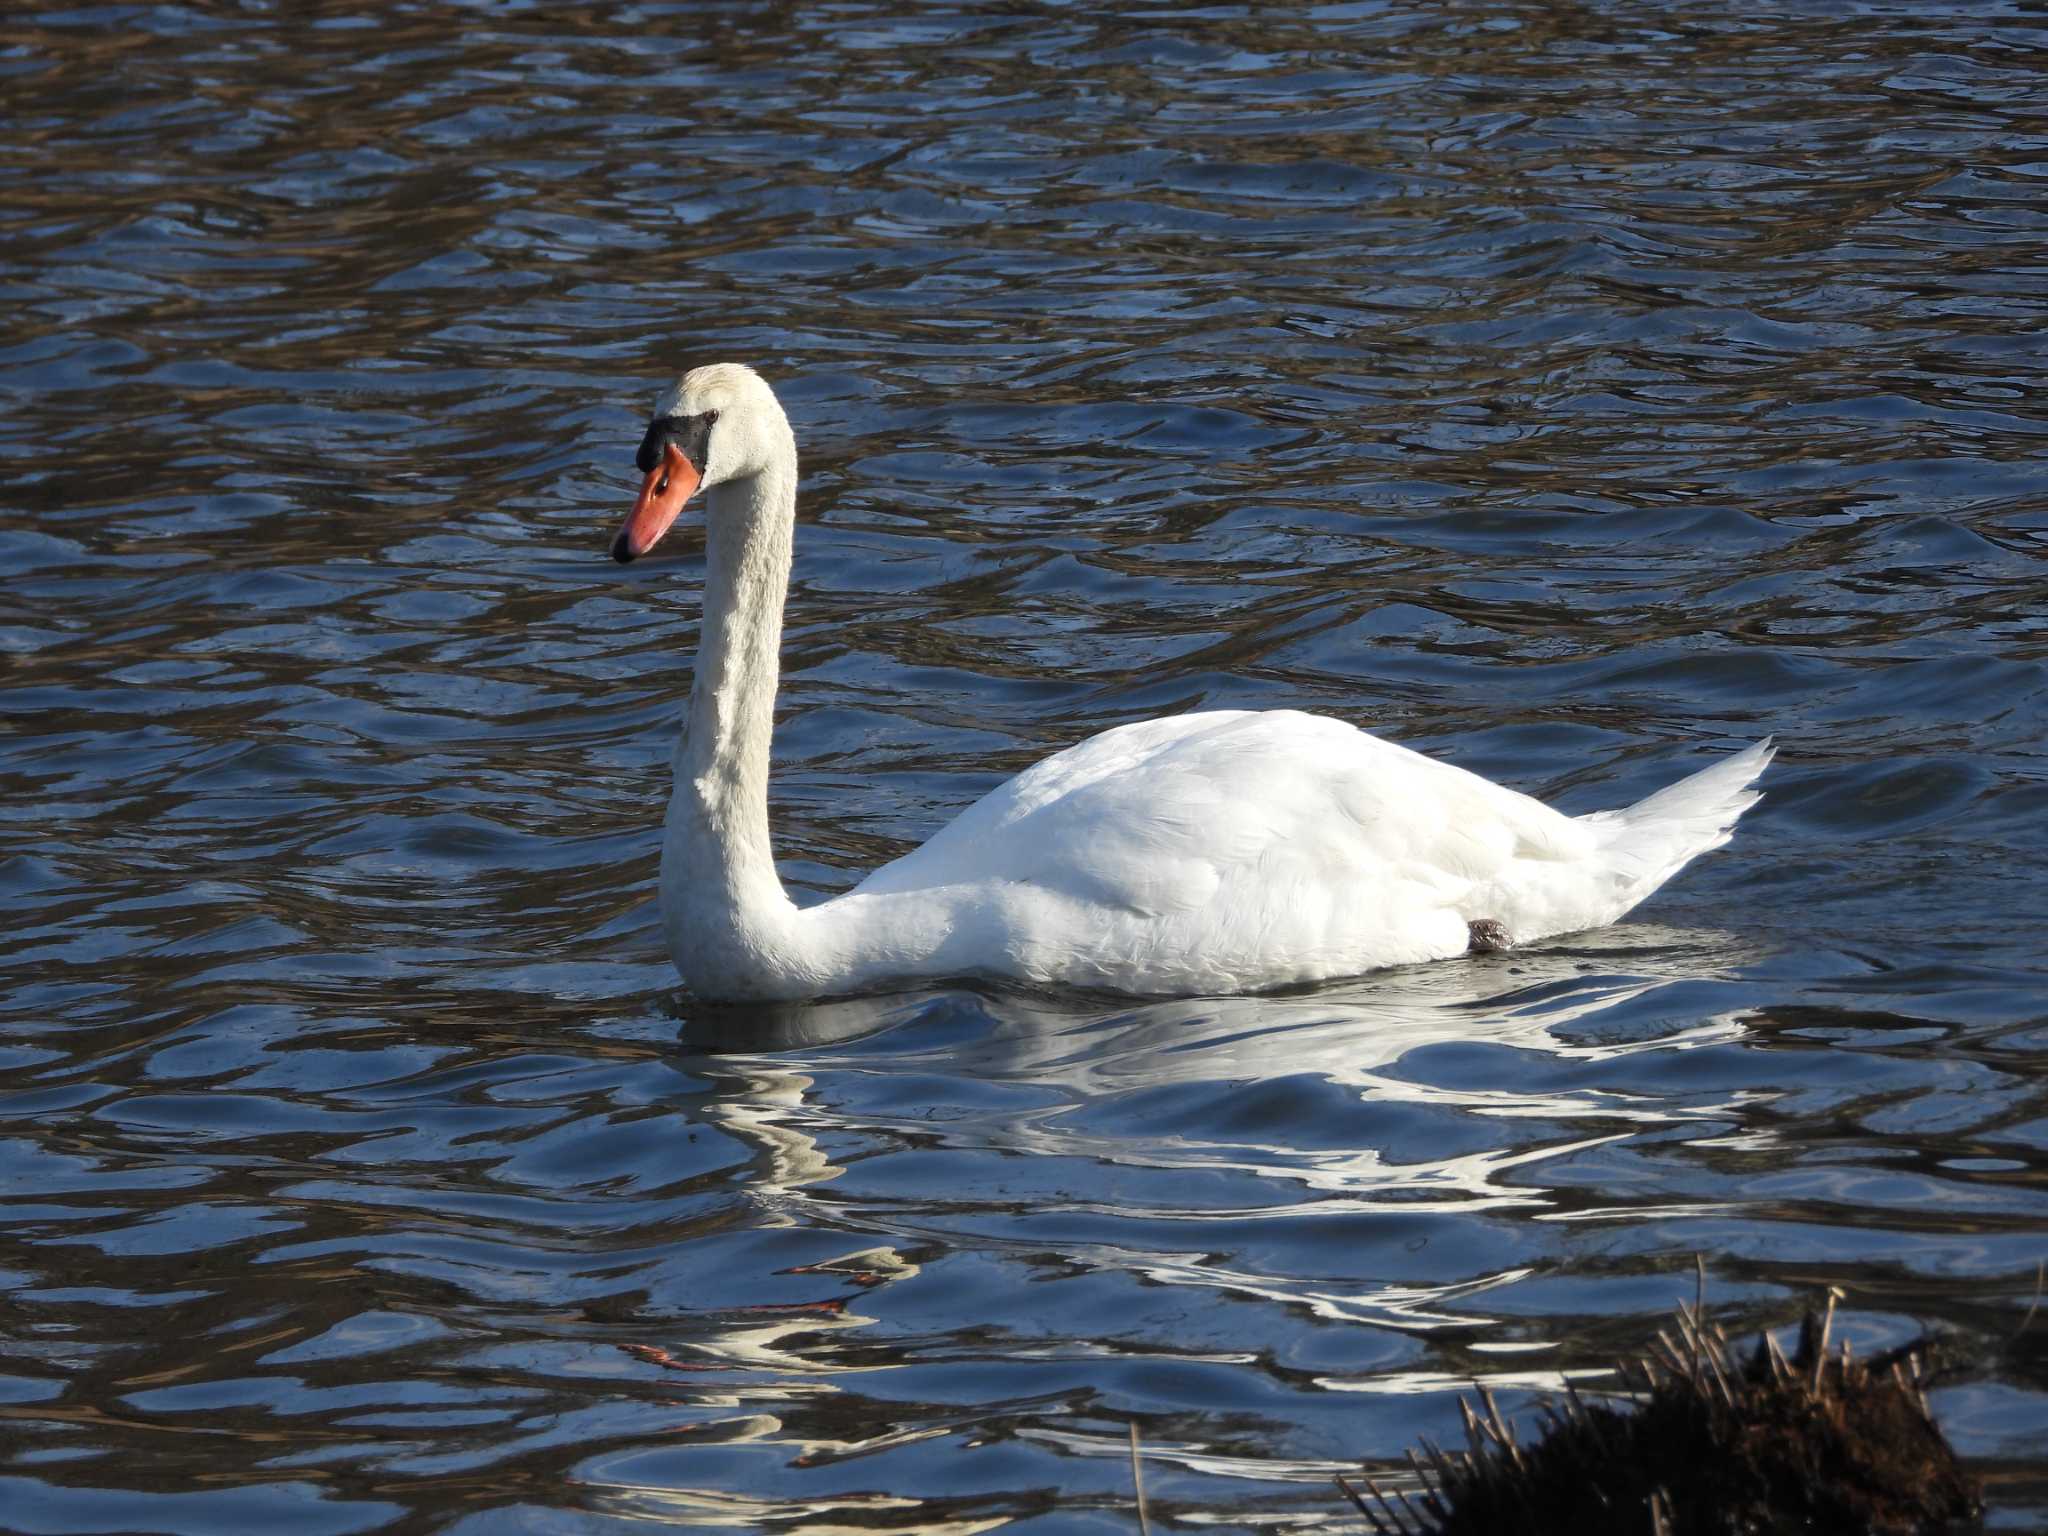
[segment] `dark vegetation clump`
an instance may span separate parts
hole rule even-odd
[[[1676,1339],[1661,1333],[1655,1353],[1620,1367],[1624,1382],[1641,1381],[1631,1409],[1586,1401],[1568,1385],[1564,1403],[1545,1405],[1546,1426],[1535,1444],[1521,1446],[1487,1390],[1480,1388],[1483,1416],[1460,1400],[1471,1449],[1447,1454],[1428,1443],[1410,1457],[1422,1490],[1389,1495],[1365,1477],[1369,1497],[1341,1476],[1338,1482],[1380,1536],[1829,1536],[1933,1536],[1977,1517],[1978,1493],[1931,1416],[1922,1387],[1922,1353],[1917,1345],[1858,1363],[1847,1344],[1830,1353],[1826,1318],[1806,1317],[1797,1354],[1790,1362],[1766,1333],[1746,1363],[1738,1361],[1724,1334],[1681,1305]]]

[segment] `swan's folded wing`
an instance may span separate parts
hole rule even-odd
[[[1522,795],[1322,716],[1278,711],[1194,714],[1115,728],[1056,755],[992,791],[917,851],[875,872],[860,889],[878,893],[984,881],[1025,882],[1082,902],[1152,916],[1204,906],[1220,897],[1258,909],[1272,922],[1290,902],[1323,902],[1361,886],[1399,886],[1409,899],[1456,905],[1465,891],[1499,879],[1516,860],[1576,858],[1588,839],[1576,822]]]
[[[986,794],[915,851],[873,872],[858,889],[873,894],[988,881],[1029,882],[1092,901],[1146,910],[1196,872],[1180,868],[1187,855],[1222,833],[1217,812],[1221,796],[1213,775],[1193,767],[1188,745],[1248,717],[1244,712],[1219,712],[1140,722],[1101,733],[1040,762]]]

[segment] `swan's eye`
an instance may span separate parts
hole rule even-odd
[[[650,422],[636,455],[636,463],[642,474],[651,474],[661,462],[666,447],[672,443],[681,450],[692,465],[701,468],[706,462],[708,454],[707,442],[709,431],[718,418],[717,411],[707,411],[688,417],[670,415],[658,417]]]

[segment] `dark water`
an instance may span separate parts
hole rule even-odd
[[[275,6],[10,11],[0,25],[0,678],[0,903],[7,931],[0,1039],[0,1528],[34,1532],[626,1531],[654,1523],[822,1530],[1131,1531],[1127,1425],[1140,1427],[1155,1527],[1319,1526],[1341,1514],[1330,1471],[1455,1434],[1457,1390],[1488,1380],[1509,1404],[1649,1340],[1701,1258],[1723,1323],[1779,1326],[1831,1283],[1859,1349],[1945,1327],[1957,1360],[1934,1402],[2010,1527],[2048,1518],[2048,1316],[2023,1325],[2048,1245],[2048,769],[2048,13],[2036,4],[1389,4],[1150,10],[1121,21],[1070,6]],[[1736,842],[1609,933],[1288,998],[1135,1005],[947,991],[760,1015],[704,1010],[675,991],[651,908],[656,826],[698,609],[692,549],[621,572],[605,559],[648,404],[683,365],[752,360],[779,382],[807,456],[774,793],[786,877],[824,892],[919,839],[999,777],[1104,725],[1204,705],[1310,705],[1585,810],[1626,800],[1765,732],[1785,750]]]

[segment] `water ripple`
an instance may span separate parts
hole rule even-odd
[[[1647,1340],[1702,1260],[1730,1324],[1781,1323],[1829,1283],[1859,1351],[1941,1321],[1968,1347],[1935,1404],[2014,1521],[2038,1512],[2046,1380],[2021,1324],[2044,1251],[2041,978],[2044,674],[2041,20],[2026,3],[1729,10],[1401,4],[1082,16],[1055,9],[349,6],[297,13],[146,5],[20,13],[0,27],[12,135],[0,151],[0,575],[0,906],[11,931],[0,994],[0,1509],[22,1530],[623,1529],[636,1522],[944,1531],[1129,1523],[1129,1424],[1140,1426],[1154,1516],[1235,1528],[1325,1524],[1331,1470],[1457,1433],[1454,1394],[1476,1378],[1516,1405]],[[1004,774],[1110,723],[1202,706],[1303,705],[1341,714],[1582,811],[1646,794],[1719,744],[1775,732],[1786,748],[1738,842],[1611,933],[1296,996],[1145,1004],[947,989],[781,1010],[713,1010],[677,994],[654,927],[652,823],[696,624],[701,549],[618,570],[602,557],[651,392],[685,363],[755,360],[790,405],[806,461],[773,797],[786,878],[826,893],[913,844]]]

